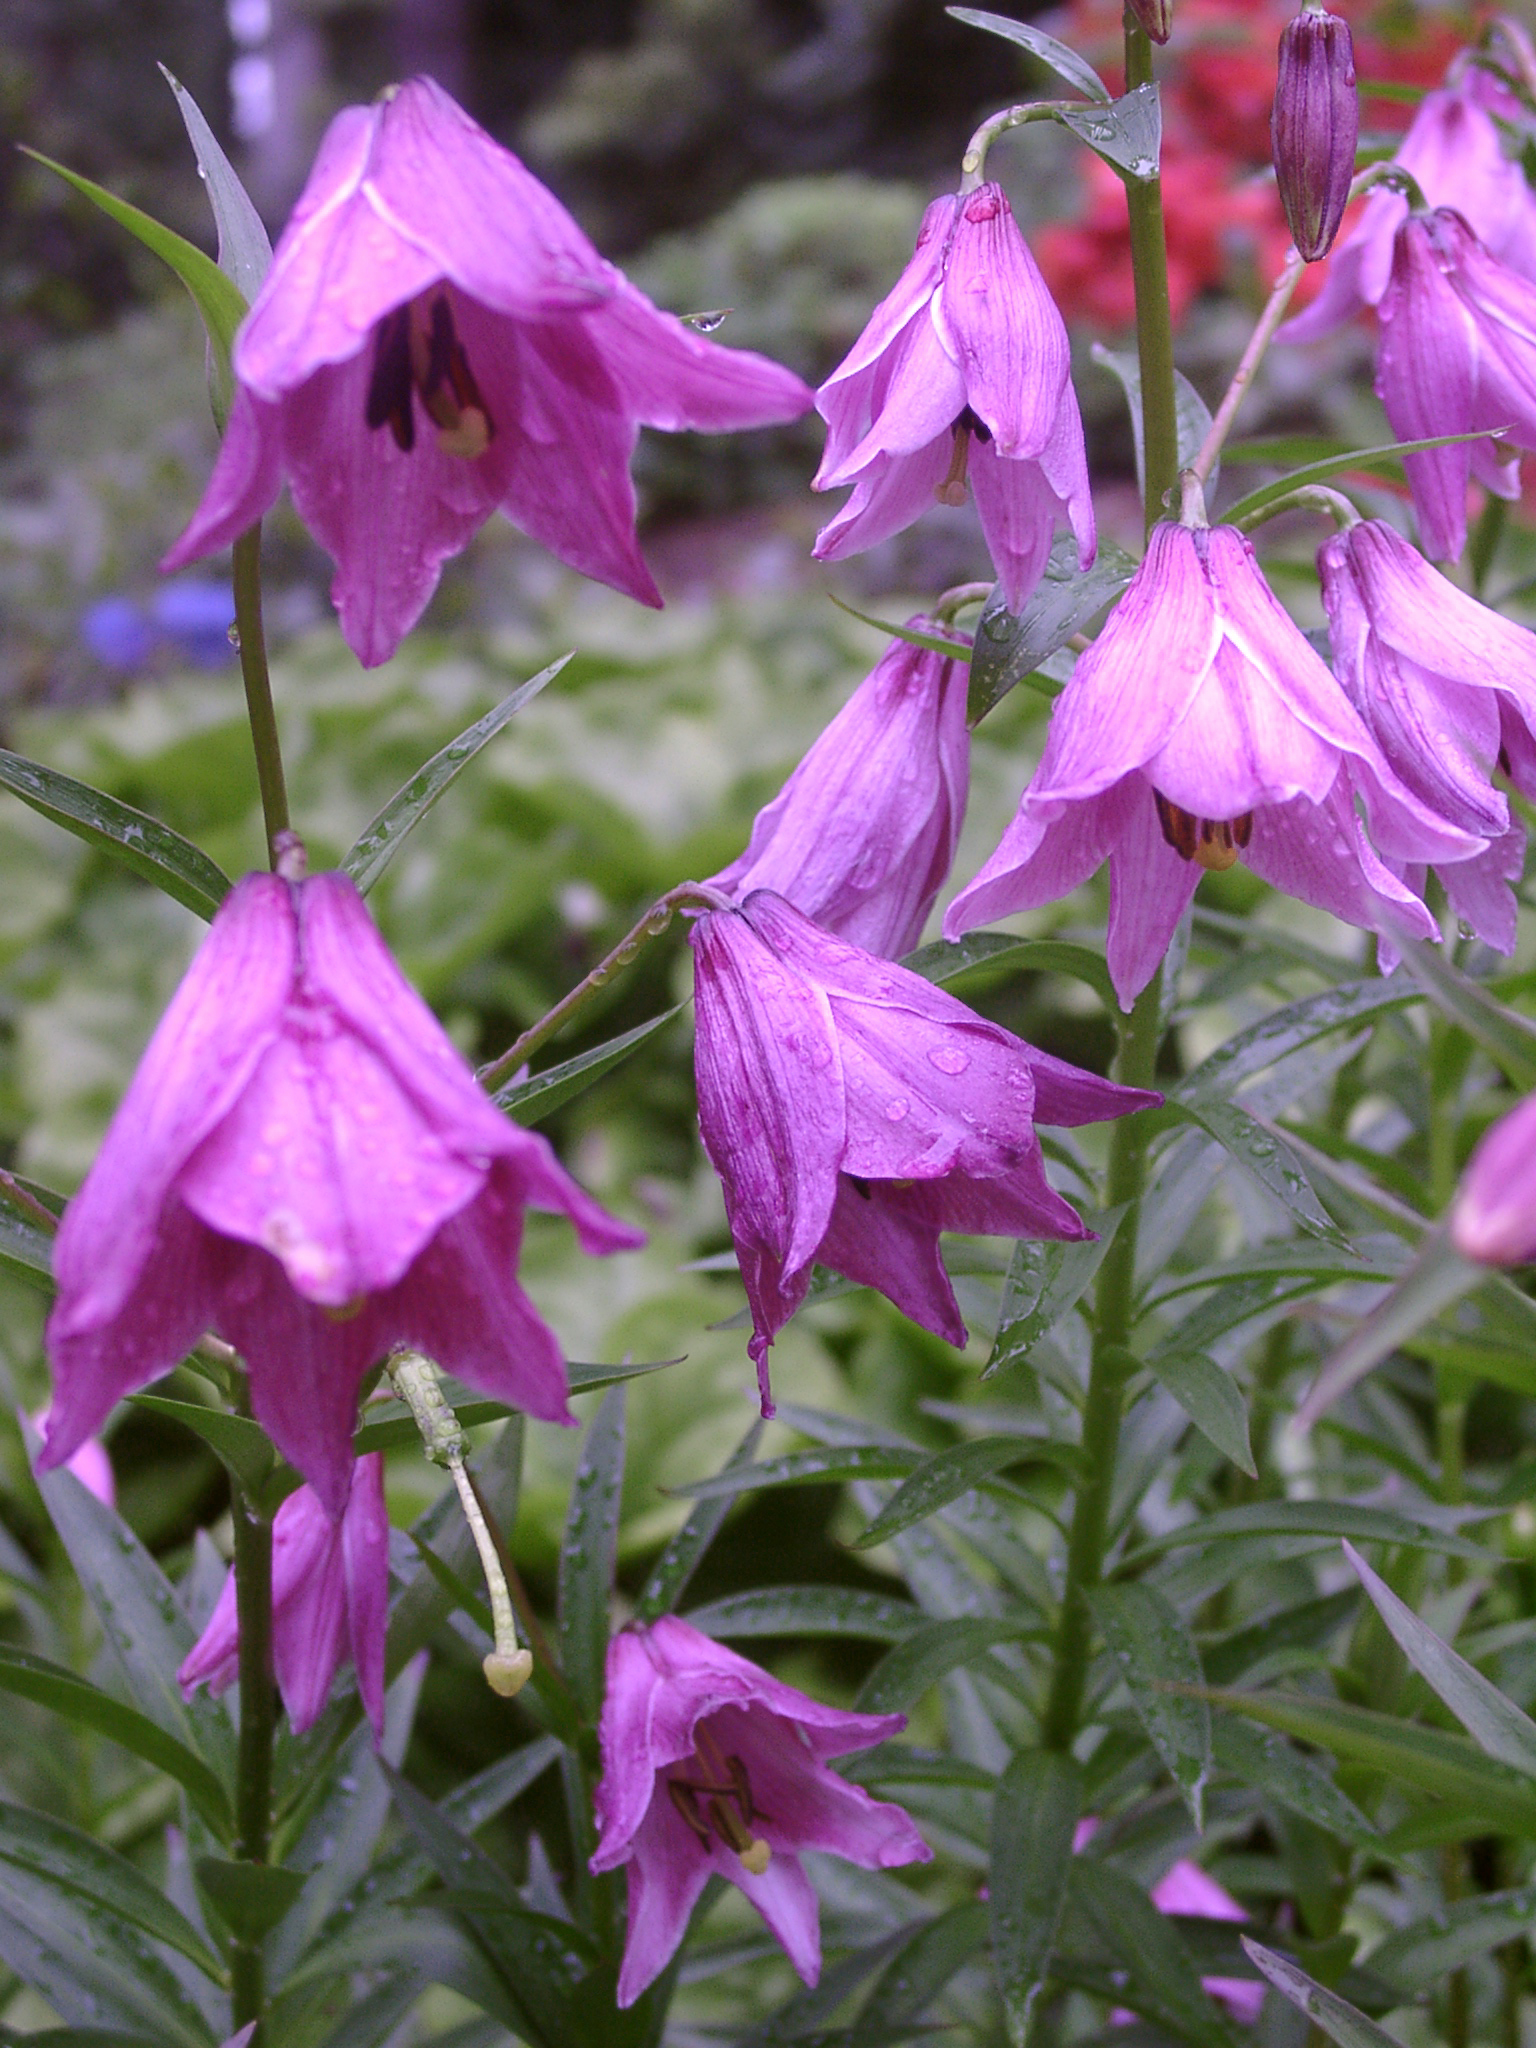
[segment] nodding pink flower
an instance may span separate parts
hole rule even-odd
[[[990,919],[1054,902],[1111,861],[1108,966],[1126,1009],[1156,970],[1203,871],[1228,869],[1240,859],[1274,887],[1383,935],[1439,936],[1429,912],[1368,844],[1354,805],[1363,798],[1381,852],[1400,861],[1453,860],[1481,850],[1481,842],[1436,814],[1400,782],[1334,678],[1269,590],[1248,540],[1233,527],[1196,528],[1164,522],[1154,527],[1145,560],[1099,637],[1083,654],[1055,707],[1043,757],[1000,844],[945,916],[945,936],[955,937]]]
[[[834,1854],[870,1870],[931,1860],[931,1851],[902,1807],[875,1799],[828,1768],[829,1759],[871,1746],[903,1730],[906,1716],[850,1713],[820,1704],[672,1615],[646,1627],[634,1625],[611,1638],[607,1654],[606,1687],[599,1732],[604,1774],[594,1796],[600,1841],[590,1865],[595,1873],[628,1866],[628,1929],[616,2000],[630,2007],[667,1964],[683,1938],[691,1910],[712,1874],[737,1886],[764,1919],[804,1982],[816,1984],[821,1963],[818,1900],[798,1857],[804,1849]]]
[[[1328,539],[1318,556],[1337,676],[1399,778],[1418,798],[1451,822],[1488,840],[1484,852],[1436,868],[1456,917],[1497,951],[1514,951],[1517,907],[1509,886],[1524,870],[1525,833],[1490,777],[1501,766],[1524,796],[1536,801],[1536,634],[1500,616],[1452,584],[1385,522],[1368,519]]]
[[[1530,280],[1536,280],[1536,198],[1518,161],[1506,153],[1496,117],[1509,120],[1519,109],[1508,89],[1481,66],[1472,66],[1457,83],[1426,95],[1393,160],[1415,180],[1429,208],[1454,208],[1493,255]],[[1278,330],[1277,340],[1310,343],[1382,300],[1391,278],[1395,238],[1410,209],[1405,195],[1380,187],[1368,196],[1355,224],[1334,250],[1324,287],[1312,304]]]
[[[939,198],[925,212],[914,257],[849,354],[816,395],[830,431],[814,489],[854,485],[851,497],[817,538],[816,558],[837,560],[869,548],[909,525],[931,503],[963,504],[968,481],[1008,603],[1017,610],[1044,572],[1057,520],[1070,522],[1083,568],[1092,562],[1096,542],[1080,412],[1072,385],[1066,328],[1022,236],[1000,185],[988,182],[972,192]]]
[[[1113,1084],[1040,1053],[921,977],[826,933],[777,895],[759,890],[734,910],[711,911],[695,924],[696,1075],[702,1140],[719,1176],[753,1321],[751,1344],[765,1416],[773,1413],[767,1370],[768,1347],[803,1300],[817,1259],[857,1283],[875,1287],[915,1321],[958,1346],[967,1335],[938,1247],[941,1230],[1078,1241],[1093,1235],[1047,1181],[1034,1121],[1078,1125],[1154,1105],[1161,1097]]]
[[[372,103],[337,114],[233,349],[236,398],[204,500],[162,566],[170,570],[228,544],[270,508],[286,475],[301,517],[338,563],[333,593],[346,640],[366,666],[385,661],[428,604],[442,568],[497,508],[569,565],[652,606],[662,602],[638,549],[629,464],[639,426],[722,431],[788,421],[808,409],[813,395],[796,375],[756,354],[722,348],[653,304],[600,256],[556,198],[429,78],[415,78]]]
[[[1451,1209],[1450,1228],[1454,1246],[1466,1259],[1497,1266],[1523,1265],[1536,1259],[1536,1095],[1529,1096],[1486,1132],[1472,1154]]]
[[[272,1566],[273,1659],[278,1687],[295,1734],[310,1727],[324,1708],[335,1673],[349,1654],[356,1672],[359,1694],[378,1742],[384,1730],[385,1635],[387,1626],[389,1525],[384,1495],[382,1454],[371,1453],[356,1460],[343,1516],[334,1521],[310,1486],[301,1487],[284,1501],[274,1518]],[[230,1570],[208,1623],[176,1675],[185,1697],[204,1683],[218,1697],[238,1676],[239,1635],[235,1572]]]
[[[952,863],[968,795],[969,739],[966,718],[968,671],[964,662],[897,639],[806,754],[775,799],[757,814],[746,852],[712,880],[719,890],[742,898],[759,888],[772,889],[818,924],[875,954],[896,957],[914,948]],[[913,629],[937,636],[942,628],[921,615],[909,622]]]
[[[1481,439],[1406,455],[1404,461],[1425,551],[1436,560],[1458,560],[1465,540],[1468,483],[1474,475],[1490,492],[1510,499],[1519,494],[1517,449],[1536,449],[1536,285],[1493,256],[1457,213],[1445,209],[1407,219],[1397,233],[1390,284],[1381,302],[1376,387],[1395,435],[1401,441],[1507,429],[1506,441]]]
[[[1181,1857],[1152,1888],[1150,1896],[1155,1907],[1164,1915],[1238,1922],[1250,1918],[1240,1904],[1197,1863]],[[1237,2021],[1250,2026],[1256,2021],[1265,1996],[1265,1986],[1256,1980],[1203,1977],[1200,1983],[1209,1996],[1223,2003]],[[1072,1847],[1079,1853],[1095,1835],[1101,1823],[1091,1815],[1077,1822]],[[1132,2024],[1137,2015],[1119,2009],[1110,2015],[1115,2024]]]
[[[417,1347],[485,1392],[545,1419],[569,1420],[561,1348],[516,1281],[525,1206],[564,1210],[588,1252],[612,1252],[643,1240],[607,1214],[566,1175],[544,1138],[515,1126],[486,1099],[462,1057],[396,966],[348,877],[325,873],[299,881],[254,873],[230,892],[149,1045],[84,1184],[68,1206],[53,1249],[57,1296],[46,1334],[56,1384],[43,1467],[65,1461],[121,1398],[170,1369],[210,1328],[236,1348],[249,1370],[254,1414],[336,1518],[347,1503],[359,1382],[397,1346]]]

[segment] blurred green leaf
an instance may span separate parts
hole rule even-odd
[[[1144,428],[1139,357],[1132,351],[1113,351],[1096,342],[1091,349],[1091,360],[1118,380],[1124,393],[1132,422],[1138,493],[1145,500]],[[1179,469],[1191,467],[1212,425],[1212,416],[1201,395],[1182,373],[1175,370],[1175,399]],[[1214,493],[1220,474],[1219,458],[1206,483],[1207,496]]]
[[[1071,48],[1028,23],[986,11],[950,5],[945,11],[959,21],[1013,42],[1045,65],[1089,100],[1103,107],[1111,104],[1109,91],[1092,67]]]
[[[1128,1565],[1174,1547],[1256,1535],[1315,1535],[1396,1544],[1489,1563],[1489,1554],[1451,1531],[1391,1510],[1356,1506],[1347,1502],[1312,1499],[1253,1502],[1219,1511],[1142,1541],[1126,1561]]]
[[[1324,481],[1342,472],[1353,471],[1395,477],[1400,473],[1402,455],[1477,440],[1499,438],[1486,432],[1455,434],[1420,440],[1377,445],[1328,456],[1298,468],[1288,476],[1259,487],[1225,509],[1222,520],[1245,529],[1261,522],[1272,506],[1302,485]]]
[[[272,246],[259,214],[192,95],[163,64],[157,65],[175,97],[193,148],[218,232],[218,265],[248,304],[253,301],[272,263]]]
[[[1033,2006],[1046,1976],[1065,1901],[1076,1827],[1083,1805],[1082,1770],[1073,1758],[1037,1749],[1017,1754],[1003,1773],[994,1801],[989,1875],[992,1948],[1012,2048],[1025,2048]]]
[[[1430,1915],[1393,1934],[1371,1951],[1368,1967],[1413,1999],[1435,1989],[1448,1975],[1489,1950],[1526,1937],[1536,1916],[1536,1884],[1445,1902]]]
[[[559,1568],[559,1606],[561,1661],[567,1683],[583,1713],[595,1722],[602,1702],[610,1600],[613,1588],[625,1445],[625,1391],[620,1386],[607,1393],[587,1432],[572,1484]]]
[[[867,1549],[924,1520],[954,1500],[993,1479],[1008,1467],[1040,1462],[1079,1471],[1083,1460],[1077,1447],[1040,1438],[1013,1435],[978,1438],[935,1453],[916,1468],[868,1525],[850,1540],[850,1549]]]
[[[767,1488],[829,1484],[841,1480],[903,1478],[922,1461],[923,1453],[914,1449],[873,1444],[828,1446],[822,1449],[795,1452],[760,1463],[731,1468],[707,1478],[670,1487],[672,1493],[700,1498],[730,1497]]]
[[[1464,1259],[1454,1246],[1444,1225],[1428,1232],[1407,1271],[1383,1295],[1338,1348],[1327,1358],[1296,1412],[1295,1427],[1305,1431],[1352,1386],[1449,1307],[1488,1280],[1487,1270]]]
[[[260,1943],[284,1917],[304,1887],[306,1873],[274,1864],[260,1864],[206,1856],[197,1858],[194,1867],[198,1883],[232,1934],[242,1941]]]
[[[1423,941],[1404,939],[1401,945],[1403,971],[1414,980],[1439,1013],[1466,1033],[1505,1070],[1513,1084],[1523,1092],[1536,1088],[1536,1023],[1504,1004],[1443,956],[1443,948]]]
[[[910,1602],[854,1588],[826,1586],[770,1586],[728,1596],[686,1613],[685,1620],[706,1634],[726,1639],[781,1636],[842,1637],[898,1642],[926,1625],[923,1611]]]
[[[1345,2000],[1315,1982],[1296,1963],[1243,1936],[1242,1947],[1269,1983],[1341,2048],[1396,2048],[1394,2037]]]
[[[651,1571],[634,1608],[637,1621],[648,1622],[676,1609],[693,1575],[719,1531],[731,1505],[729,1495],[701,1501],[670,1540]],[[723,1470],[736,1470],[750,1463],[755,1455],[765,1424],[757,1417],[733,1451]],[[695,1616],[689,1617],[695,1627],[707,1626]]]
[[[259,1423],[217,1408],[155,1395],[140,1394],[130,1397],[135,1407],[183,1425],[208,1445],[252,1500],[260,1503],[277,1463],[277,1454]]]
[[[1312,1759],[1292,1747],[1278,1734],[1227,1716],[1218,1716],[1213,1729],[1213,1745],[1216,1764],[1256,1790],[1344,1840],[1359,1845],[1377,1845],[1381,1839],[1371,1822]]]
[[[1001,1644],[1043,1640],[1044,1632],[1019,1621],[978,1617],[929,1621],[895,1646],[868,1675],[858,1694],[857,1707],[863,1713],[907,1712],[930,1688],[952,1672],[976,1661]]]
[[[1232,1036],[1183,1077],[1171,1092],[1177,1099],[1190,1103],[1227,1100],[1240,1083],[1331,1032],[1422,1000],[1417,990],[1404,987],[1401,976],[1339,985],[1273,1011]]]
[[[493,1091],[491,1100],[525,1126],[533,1126],[602,1078],[679,1015],[683,1006],[678,1005],[594,1048],[522,1080],[512,1079]]]
[[[907,2038],[909,2023],[919,2018],[988,1937],[988,1909],[981,1902],[967,1902],[951,1908],[912,1932],[882,1971],[847,2035],[845,2048],[879,2048],[879,2044]]]
[[[1142,1888],[1098,1857],[1083,1855],[1070,1859],[1069,1897],[1089,1917],[1102,1944],[1127,1972],[1123,2001],[1198,2048],[1231,2048],[1231,2037],[1217,2010],[1202,1990],[1197,1969],[1169,1918],[1158,1911]]]
[[[1200,1687],[1204,1673],[1192,1638],[1173,1605],[1153,1587],[1139,1582],[1099,1587],[1089,1595],[1090,1606],[1129,1691],[1133,1705],[1155,1749],[1185,1799],[1197,1830],[1203,1829],[1203,1798],[1212,1763],[1210,1713],[1203,1696],[1171,1687]]]
[[[1257,1470],[1252,1453],[1246,1404],[1236,1382],[1218,1363],[1205,1354],[1171,1347],[1155,1349],[1144,1362],[1158,1380],[1166,1387],[1195,1424],[1216,1448],[1251,1477]]]

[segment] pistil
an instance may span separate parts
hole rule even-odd
[[[935,498],[940,503],[958,507],[966,503],[967,491],[966,483],[970,440],[972,435],[984,444],[991,441],[991,432],[967,404],[952,427],[953,442],[949,468],[944,478],[935,488]]]

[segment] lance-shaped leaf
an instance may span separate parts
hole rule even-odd
[[[740,1638],[810,1636],[899,1642],[926,1624],[924,1612],[911,1602],[854,1588],[831,1586],[785,1586],[759,1588],[725,1597],[688,1612],[684,1618],[701,1632],[724,1639]]]
[[[261,217],[192,95],[162,63],[158,67],[175,97],[185,125],[212,210],[218,237],[218,265],[248,304],[253,301],[272,262],[272,248]]]
[[[985,1380],[1027,1360],[1036,1343],[1077,1305],[1093,1282],[1126,1210],[1123,1204],[1092,1220],[1098,1235],[1085,1243],[1020,1240],[1010,1262],[993,1349],[981,1376]]]
[[[1331,455],[1305,465],[1284,477],[1257,488],[1223,511],[1223,521],[1247,529],[1262,522],[1279,502],[1303,485],[1321,482],[1342,472],[1357,470],[1380,475],[1397,475],[1403,455],[1480,439],[1501,440],[1500,432],[1453,434],[1414,441],[1389,443]]]
[[[651,1622],[661,1614],[675,1611],[696,1569],[722,1525],[731,1505],[730,1496],[717,1496],[699,1502],[666,1547],[650,1573],[635,1607],[636,1619]],[[738,1470],[752,1461],[765,1426],[760,1418],[754,1421],[727,1461],[724,1470]],[[692,1615],[693,1626],[705,1627]]]
[[[1056,106],[1054,116],[1126,180],[1142,183],[1155,179],[1159,173],[1162,133],[1160,99],[1156,85],[1148,83],[1116,98],[1108,108]]]
[[[625,1450],[625,1393],[621,1386],[607,1393],[587,1432],[573,1482],[560,1556],[558,1593],[562,1668],[571,1690],[583,1712],[595,1722],[602,1700],[610,1599],[613,1586]]]
[[[1389,1011],[1409,1006],[1420,999],[1418,991],[1405,985],[1403,976],[1340,985],[1271,1012],[1229,1038],[1181,1080],[1171,1092],[1180,1100],[1192,1103],[1225,1100],[1240,1083],[1326,1035]]]
[[[1213,1730],[1213,1749],[1217,1765],[1263,1794],[1346,1841],[1379,1849],[1380,1837],[1369,1820],[1312,1759],[1288,1744],[1281,1735],[1228,1716],[1218,1717]]]
[[[1249,1476],[1257,1476],[1251,1445],[1247,1410],[1242,1394],[1230,1374],[1204,1353],[1173,1347],[1154,1351],[1145,1362],[1210,1442]]]
[[[1144,418],[1139,357],[1133,352],[1114,352],[1096,342],[1090,352],[1094,363],[1115,377],[1122,387],[1131,417],[1139,496],[1145,498]],[[1199,393],[1183,374],[1175,370],[1176,421],[1179,468],[1191,467],[1211,426],[1213,417]],[[1220,472],[1219,460],[1208,478],[1207,491],[1213,492]]]
[[[1346,1502],[1322,1500],[1257,1501],[1217,1512],[1145,1540],[1125,1563],[1136,1563],[1167,1549],[1251,1536],[1327,1536],[1400,1545],[1469,1558],[1487,1565],[1493,1561],[1489,1554],[1452,1531],[1392,1510],[1361,1507]]]
[[[1372,1950],[1368,1967],[1410,1998],[1434,1989],[1452,1972],[1493,1948],[1524,1938],[1536,1917],[1536,1885],[1526,1885],[1509,1890],[1446,1902]]]
[[[135,1407],[183,1425],[207,1444],[253,1501],[264,1504],[264,1494],[279,1461],[275,1449],[258,1423],[221,1409],[155,1395],[130,1396]],[[295,1473],[294,1486],[300,1483]]]
[[[1020,1621],[982,1617],[963,1617],[931,1621],[898,1643],[867,1677],[856,1700],[860,1712],[883,1713],[907,1711],[934,1685],[954,1671],[973,1664],[1002,1643],[1044,1640],[1045,1632]]]
[[[278,1925],[303,1891],[306,1873],[288,1867],[206,1856],[198,1858],[193,1866],[200,1887],[225,1925],[238,1940],[257,1945]]]
[[[1491,993],[1440,956],[1443,949],[1418,940],[1405,940],[1401,946],[1403,971],[1417,983],[1440,1014],[1469,1034],[1505,1071],[1514,1085],[1524,1092],[1536,1088],[1536,1023],[1498,1001]]]
[[[1141,1887],[1097,1857],[1086,1855],[1072,1859],[1069,1875],[1070,1899],[1089,1917],[1102,1944],[1127,1972],[1124,2002],[1165,2025],[1197,2048],[1231,2048],[1231,2038],[1216,2009],[1201,1988],[1198,1971],[1173,1924],[1156,1908]]]
[[[851,1539],[851,1549],[868,1549],[923,1520],[956,1499],[995,1478],[1009,1467],[1030,1463],[1054,1465],[1079,1472],[1082,1462],[1078,1447],[1052,1441],[1012,1435],[980,1438],[950,1447],[924,1460],[864,1529]]]
[[[1110,1014],[1116,1011],[1114,992],[1103,956],[1088,947],[1062,940],[1026,938],[1000,932],[976,931],[954,941],[935,941],[906,956],[899,964],[942,987],[974,968],[1000,966],[1028,973],[1060,973],[1074,977],[1094,990]]]
[[[1154,1747],[1185,1799],[1197,1829],[1203,1828],[1203,1793],[1212,1766],[1212,1741],[1209,1708],[1205,1699],[1190,1691],[1173,1691],[1171,1687],[1198,1688],[1204,1678],[1199,1656],[1189,1632],[1172,1604],[1150,1585],[1138,1582],[1099,1588],[1089,1596],[1091,1607],[1131,1696],[1132,1703]]]
[[[1107,108],[1111,103],[1110,92],[1096,72],[1071,48],[1027,23],[986,11],[960,6],[948,6],[945,11],[953,18],[1012,42],[1043,63],[1090,101]]]
[[[758,1463],[729,1468],[715,1475],[671,1488],[671,1492],[696,1498],[735,1497],[748,1492],[771,1488],[830,1484],[838,1481],[904,1478],[922,1461],[924,1454],[916,1449],[880,1444],[852,1444],[795,1452]]]
[[[1249,1113],[1235,1102],[1208,1099],[1179,1105],[1185,1116],[1202,1128],[1311,1234],[1343,1247],[1347,1241],[1319,1199],[1300,1157],[1276,1126]]]
[[[479,752],[502,730],[512,717],[543,690],[574,657],[567,653],[521,686],[432,757],[382,808],[342,859],[341,866],[365,895],[375,884],[403,842]]]
[[[1348,1390],[1441,1313],[1487,1280],[1486,1270],[1464,1259],[1454,1246],[1443,1224],[1427,1235],[1407,1271],[1376,1304],[1325,1363],[1294,1416],[1294,1428],[1305,1431]]]
[[[1094,563],[1087,571],[1079,570],[1076,542],[1068,535],[1054,541],[1044,577],[1018,614],[1008,611],[999,584],[984,608],[977,625],[972,655],[968,705],[968,721],[974,726],[1013,689],[1127,589],[1137,565],[1127,553],[1111,541],[1101,539]]]
[[[494,1091],[491,1099],[524,1126],[533,1126],[604,1077],[671,1022],[683,1007],[678,1005],[590,1050],[524,1079],[507,1081]]]
[[[882,2048],[885,2043],[910,2038],[915,2022],[988,1937],[988,1909],[979,1902],[969,1902],[951,1908],[909,1935],[876,1982],[846,2038],[846,2048]]]
[[[1341,2048],[1396,2048],[1394,2037],[1338,1995],[1318,1984],[1295,1963],[1245,1936],[1241,1938],[1243,1949],[1268,1982]]]
[[[0,785],[45,817],[88,844],[108,854],[206,920],[211,920],[232,884],[226,874],[192,842],[142,812],[74,778],[5,749],[0,749]]]
[[[34,1204],[53,1214],[26,1183],[13,1176],[0,1174],[0,1266],[49,1294],[53,1291],[51,1252],[54,1231],[47,1226]]]
[[[1485,1753],[1532,1777],[1536,1777],[1536,1725],[1518,1706],[1439,1637],[1367,1564],[1348,1540],[1342,1548],[1376,1610],[1407,1659]]]
[[[1024,2048],[1032,2009],[1046,1976],[1066,1897],[1075,1830],[1083,1804],[1082,1770],[1073,1758],[1039,1749],[1018,1753],[1002,1775],[993,1806],[990,1878],[992,1948],[1012,2048]]]

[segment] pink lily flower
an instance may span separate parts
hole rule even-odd
[[[674,1616],[663,1616],[649,1627],[631,1626],[609,1641],[600,1729],[603,1775],[594,1797],[600,1844],[590,1863],[594,1873],[628,1867],[628,1927],[616,2003],[628,2008],[663,1970],[683,1938],[692,1909],[711,1874],[733,1883],[759,1912],[805,1983],[817,1983],[821,1964],[818,1900],[798,1857],[804,1849],[836,1854],[865,1869],[882,1869],[931,1860],[931,1851],[902,1807],[874,1799],[827,1768],[829,1759],[871,1746],[902,1731],[906,1716],[849,1713],[820,1704]]]
[[[109,1508],[116,1507],[115,1476],[108,1451],[100,1437],[92,1435],[85,1438],[65,1462],[65,1466],[87,1489],[93,1496]],[[46,1433],[49,1427],[48,1411],[41,1411],[29,1418],[33,1426]]]
[[[914,948],[953,861],[968,796],[969,737],[966,719],[968,672],[964,662],[897,639],[805,755],[776,798],[758,814],[745,853],[713,879],[714,887],[737,898],[770,888],[818,924],[874,954],[896,957]],[[920,615],[908,624],[929,636],[943,633],[935,622]]]
[[[968,481],[1010,608],[1020,607],[1043,574],[1058,519],[1070,523],[1084,569],[1093,561],[1096,540],[1080,413],[1072,385],[1066,329],[999,184],[986,183],[973,192],[940,197],[925,212],[913,258],[842,364],[816,394],[830,433],[813,488],[824,491],[852,483],[853,493],[816,540],[815,558],[837,561],[874,545],[910,525],[930,503],[963,504]]]
[[[1442,818],[1401,783],[1330,672],[1269,590],[1248,540],[1233,527],[1198,528],[1164,522],[1154,528],[1143,564],[1054,707],[1044,755],[998,848],[950,907],[943,929],[951,939],[994,918],[1057,901],[1111,860],[1108,967],[1124,1009],[1149,982],[1204,871],[1229,869],[1239,858],[1276,888],[1381,935],[1439,936],[1427,908],[1371,848],[1353,806],[1362,797],[1382,853],[1401,862],[1452,860],[1480,851],[1482,841]]]
[[[921,977],[828,934],[774,893],[760,889],[733,911],[710,912],[695,924],[696,1075],[702,1140],[723,1184],[727,1214],[754,1323],[748,1350],[756,1365],[763,1414],[772,1415],[766,1352],[801,1303],[818,1259],[857,1283],[875,1287],[912,1319],[958,1346],[968,1335],[938,1248],[942,1230],[1079,1241],[1092,1235],[1046,1178],[1034,1120],[1066,1125],[1097,1121],[1156,1104],[1161,1096],[1118,1086],[1040,1053]]]
[[[1450,1235],[1455,1248],[1467,1259],[1496,1266],[1524,1265],[1536,1258],[1536,1097],[1529,1096],[1483,1135],[1465,1169],[1450,1215]]]
[[[232,351],[237,395],[205,498],[161,566],[170,570],[228,545],[271,507],[286,476],[301,517],[338,563],[333,592],[345,638],[366,667],[385,661],[427,606],[442,568],[497,508],[567,564],[652,606],[662,602],[638,549],[630,461],[639,425],[717,432],[792,420],[809,408],[813,395],[797,376],[757,354],[722,348],[652,303],[601,257],[556,198],[429,78],[414,78],[369,106],[337,114]]]
[[[1514,951],[1517,908],[1509,884],[1521,878],[1527,835],[1490,779],[1496,765],[1503,767],[1521,793],[1536,800],[1536,635],[1477,602],[1438,572],[1386,522],[1369,519],[1329,538],[1318,557],[1337,676],[1397,775],[1413,794],[1439,814],[1488,842],[1483,853],[1436,867],[1455,915],[1496,951]],[[1406,877],[1422,890],[1423,868]]]
[[[334,1521],[310,1486],[301,1487],[284,1501],[273,1520],[273,1659],[278,1687],[295,1734],[311,1726],[325,1706],[335,1674],[348,1652],[357,1674],[358,1691],[378,1742],[384,1731],[384,1659],[387,1618],[389,1525],[384,1495],[382,1453],[357,1458],[342,1519]],[[185,1698],[205,1683],[217,1698],[237,1679],[239,1640],[235,1572],[230,1570],[208,1623],[176,1675]]]
[[[1480,439],[1407,455],[1404,460],[1425,551],[1436,560],[1458,560],[1465,540],[1467,490],[1473,476],[1496,496],[1518,497],[1518,449],[1536,449],[1536,285],[1491,254],[1457,212],[1442,209],[1406,220],[1397,232],[1390,282],[1379,306],[1380,334],[1375,386],[1398,440],[1507,429],[1503,442]]]
[[[348,877],[250,874],[228,895],[156,1032],[54,1244],[57,1297],[46,1332],[56,1389],[42,1467],[67,1460],[119,1399],[167,1371],[211,1328],[238,1350],[249,1369],[254,1414],[337,1519],[347,1503],[359,1381],[396,1346],[416,1346],[485,1392],[545,1419],[569,1420],[561,1347],[515,1280],[525,1206],[563,1210],[592,1254],[636,1246],[642,1235],[608,1215],[564,1173],[546,1140],[509,1122],[485,1097],[458,1051],[397,968]]]
[[[1482,66],[1470,66],[1457,82],[1425,96],[1393,160],[1415,180],[1429,207],[1455,209],[1491,253],[1526,278],[1536,281],[1536,198],[1518,161],[1507,154],[1494,116],[1509,120],[1520,111],[1511,93]],[[1324,287],[1312,304],[1277,331],[1277,341],[1313,342],[1382,300],[1390,281],[1396,235],[1410,209],[1403,193],[1379,187],[1367,197],[1356,222],[1334,251]]]

